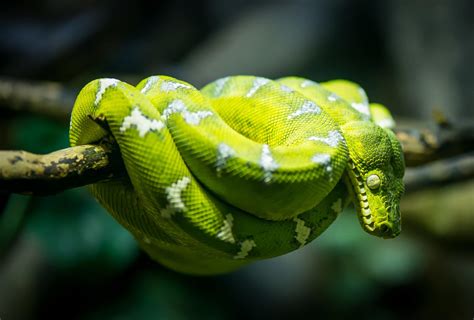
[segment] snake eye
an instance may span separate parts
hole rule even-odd
[[[370,189],[375,189],[379,187],[381,183],[380,177],[378,175],[374,174],[373,174],[369,176],[368,177],[366,181],[367,185]]]

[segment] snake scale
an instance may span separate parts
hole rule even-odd
[[[207,275],[228,272],[254,261],[284,254],[306,245],[322,233],[349,202],[354,203],[362,229],[373,235],[388,238],[398,236],[401,227],[399,204],[403,189],[404,162],[400,144],[391,129],[395,123],[383,105],[369,103],[364,90],[356,84],[343,79],[320,83],[297,77],[288,77],[276,80],[252,76],[232,76],[219,79],[198,90],[190,84],[168,76],[152,76],[140,82],[136,87],[115,79],[104,78],[90,82],[79,93],[72,112],[70,132],[71,146],[112,140],[119,148],[126,172],[125,178],[98,183],[91,186],[92,193],[117,221],[133,234],[141,246],[151,257],[169,268],[186,273]]]

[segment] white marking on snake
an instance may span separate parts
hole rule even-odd
[[[363,114],[367,116],[370,116],[370,113],[368,104],[364,103],[358,103],[354,102],[350,104],[354,109]]]
[[[360,87],[359,86],[358,91],[363,100],[363,103],[367,105],[368,105],[368,97],[364,89]]]
[[[331,209],[334,210],[335,213],[340,213],[342,210],[342,199],[341,198],[337,199],[331,206]]]
[[[165,218],[171,218],[172,215],[177,212],[183,212],[187,210],[182,198],[182,193],[191,181],[189,177],[186,176],[178,180],[165,190],[167,199],[168,201],[168,205],[166,209],[161,211],[162,216]]]
[[[295,91],[291,88],[287,86],[282,84],[283,85],[280,85],[281,90],[287,93],[291,93]]]
[[[262,149],[260,164],[264,171],[264,180],[265,184],[270,182],[272,178],[272,174],[279,166],[273,158],[269,147],[267,144],[263,144]]]
[[[225,218],[226,218],[223,222],[223,224],[220,230],[217,234],[216,236],[220,239],[226,242],[233,243],[235,243],[235,239],[232,233],[233,221],[233,217],[231,214],[227,214]]]
[[[240,251],[234,256],[234,259],[243,259],[248,256],[249,252],[255,247],[256,247],[254,240],[246,240],[241,243]]]
[[[320,114],[322,109],[313,102],[309,100],[305,100],[305,101],[300,108],[288,116],[288,119],[292,119],[301,115],[306,114]]]
[[[257,77],[254,81],[252,86],[248,93],[247,92],[246,97],[250,97],[254,95],[256,92],[258,90],[263,86],[269,82],[270,80],[265,78]]]
[[[229,77],[225,77],[220,79],[219,79],[215,81],[215,85],[214,94],[215,96],[219,96],[222,92],[225,85],[229,79]]]
[[[308,138],[308,140],[313,141],[320,141],[332,147],[337,147],[339,144],[339,142],[344,142],[345,144],[345,140],[344,138],[339,131],[335,130],[329,132],[327,137],[322,137],[312,136]]]
[[[236,154],[235,150],[231,148],[231,147],[224,143],[220,143],[217,148],[217,149],[216,170],[218,174],[219,175],[221,171],[225,166],[227,162],[228,158],[229,159]]]
[[[182,100],[177,99],[175,100],[174,100],[165,108],[163,112],[162,116],[166,121],[169,117],[169,116],[175,113],[179,113],[185,111],[187,111],[187,107],[185,105]]]
[[[189,124],[194,125],[198,125],[201,120],[214,114],[210,111],[204,111],[190,112],[185,105],[182,100],[177,99],[174,100],[167,106],[163,112],[162,117],[165,121],[174,113],[180,113],[185,121]]]
[[[171,91],[175,91],[180,88],[189,89],[193,88],[192,87],[188,85],[181,83],[169,81],[163,81],[160,87],[162,91],[167,92]]]
[[[322,164],[324,167],[325,165],[326,170],[328,173],[332,172],[331,159],[330,155],[326,154],[315,154],[312,158],[311,160],[315,163]]]
[[[144,87],[141,89],[141,93],[146,93],[150,90],[152,86],[158,82],[159,78],[158,76],[152,76],[148,78],[147,82],[146,82]]]
[[[122,124],[120,128],[120,132],[124,132],[132,127],[136,128],[139,134],[139,136],[143,138],[148,132],[153,131],[158,131],[162,129],[165,125],[162,121],[155,120],[155,119],[151,120],[142,114],[138,107],[136,107],[132,110],[130,115],[125,117]]]
[[[309,227],[305,226],[305,222],[304,221],[300,219],[295,217],[294,219],[293,217],[293,221],[296,222],[295,234],[294,238],[300,243],[300,247],[302,247],[305,245],[308,238],[311,232],[311,230]]]
[[[119,80],[111,78],[105,78],[99,80],[99,90],[97,91],[94,104],[97,106],[102,98],[102,97],[106,90],[110,87],[115,87],[119,82]]]
[[[380,127],[392,129],[395,127],[395,123],[393,119],[389,118],[385,118],[380,120],[379,120],[376,122]]]
[[[334,102],[340,99],[340,97],[334,93],[331,93],[327,98],[328,101],[333,102]]]
[[[319,84],[311,80],[304,80],[300,85],[301,88],[305,88],[309,86],[313,86],[313,85],[315,86]]]
[[[198,125],[202,119],[213,115],[214,114],[210,111],[201,111],[193,112],[185,111],[181,113],[185,121],[189,124],[194,125]]]

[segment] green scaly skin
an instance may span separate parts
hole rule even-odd
[[[135,87],[114,79],[101,79],[93,81],[84,87],[76,100],[71,119],[70,140],[72,146],[112,139],[119,147],[127,174],[126,178],[92,185],[91,191],[114,218],[132,233],[145,251],[155,260],[177,271],[195,274],[214,274],[228,272],[256,260],[277,256],[300,248],[320,235],[350,201],[354,203],[362,228],[371,234],[386,238],[396,237],[400,232],[399,200],[403,192],[404,163],[400,144],[390,130],[394,122],[386,108],[378,104],[369,104],[364,91],[355,83],[339,80],[319,84],[302,78],[290,77],[274,81],[254,76],[234,76],[220,79],[198,90],[188,83],[166,76],[153,76],[144,80]]]

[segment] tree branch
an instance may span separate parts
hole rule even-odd
[[[458,155],[474,150],[474,123],[470,122],[466,122],[460,123],[455,126],[446,122],[438,123],[438,125],[434,130],[404,129],[396,129],[395,131],[398,139],[401,143],[404,151],[406,165],[410,167],[422,165],[440,159]]]
[[[115,178],[123,176],[118,156],[113,156],[114,152],[109,147],[97,145],[82,145],[61,150],[45,155],[39,155],[30,153],[23,151],[0,151],[0,193],[16,193],[40,195],[45,195],[54,194],[68,189]]]
[[[454,182],[466,180],[474,177],[474,153],[467,153],[467,154],[440,160],[417,167],[407,169],[404,177],[405,187],[407,193],[427,188],[431,188],[442,185]]]
[[[45,116],[60,121],[68,121],[76,95],[75,91],[55,82],[31,82],[9,79],[11,78],[0,77],[0,106],[7,109]]]
[[[85,145],[65,149],[44,155],[38,155],[22,151],[0,151],[0,193],[22,193],[40,195],[45,195],[57,193],[67,189],[121,177],[123,177],[125,171],[119,154],[109,145],[105,146],[97,145]],[[437,134],[431,131],[403,130],[397,130],[397,136],[402,144],[406,161],[408,167],[420,166],[408,169],[405,180],[408,192],[443,183],[468,179],[474,177],[474,155],[465,150],[474,150],[474,140],[473,127],[457,129],[450,129],[449,134]],[[463,155],[436,162],[433,161],[457,154]],[[431,163],[425,166],[420,165],[425,163]]]

